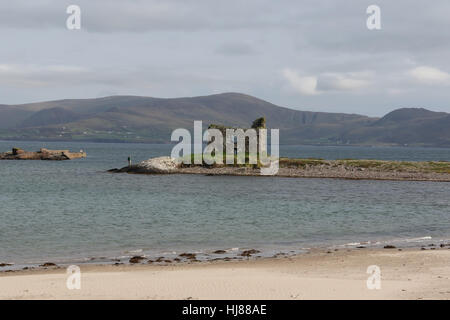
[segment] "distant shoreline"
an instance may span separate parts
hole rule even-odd
[[[30,138],[21,139],[17,137],[7,138],[3,137],[0,138],[0,142],[8,142],[12,141],[23,142],[35,142],[68,143],[109,143],[138,144],[161,145],[174,145],[174,142],[166,141],[147,141],[131,140],[129,141],[125,140],[103,139],[89,139],[85,140],[71,139],[55,139],[51,138],[39,139],[28,139]],[[356,147],[378,148],[376,147],[385,148],[427,148],[450,149],[450,145],[434,145],[410,144],[406,145],[400,144],[386,144],[382,143],[378,144],[337,144],[315,143],[307,143],[304,142],[300,143],[280,143],[280,146],[299,146],[322,147]]]

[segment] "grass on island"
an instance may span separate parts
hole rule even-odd
[[[450,174],[450,161],[420,161],[422,162],[409,161],[368,160],[345,159],[337,160],[327,160],[315,158],[300,159],[298,158],[279,158],[279,166],[282,168],[296,168],[305,169],[317,166],[328,167],[332,168],[343,167],[350,170],[354,169],[358,170],[359,169],[387,172],[391,171],[423,173],[443,173]],[[197,155],[192,154],[187,157],[190,157],[191,164],[182,164],[186,167],[194,166],[217,167],[230,166],[225,164],[208,164],[204,161],[205,157],[201,154]],[[237,155],[234,155],[234,163],[232,166],[238,167],[259,168],[263,167],[257,156],[258,161],[257,164],[249,164],[250,153],[245,153],[245,163],[239,164],[237,162]],[[202,164],[194,164],[194,157],[196,156],[202,159]],[[224,153],[223,161],[225,162],[225,155]]]
[[[450,162],[446,161],[424,161],[420,162],[410,161],[399,161],[377,160],[356,160],[352,159],[334,160],[312,159],[300,159],[280,158],[280,167],[291,167],[304,168],[316,166],[325,166],[334,167],[343,166],[347,168],[362,169],[369,169],[379,171],[391,171],[414,172],[419,172],[450,173]]]

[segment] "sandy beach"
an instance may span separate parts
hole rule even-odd
[[[161,266],[141,264],[133,265],[81,265],[81,289],[68,290],[66,286],[67,275],[65,268],[11,272],[1,272],[0,277],[0,299],[450,299],[450,250],[446,247],[433,250],[405,249],[362,249],[330,251],[317,250],[293,257],[272,258],[233,262],[220,261]],[[369,276],[366,269],[371,265],[377,265],[381,271],[381,288],[369,290],[366,283]]]

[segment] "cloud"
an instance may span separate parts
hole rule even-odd
[[[100,66],[90,67],[90,68],[73,65],[4,64],[0,64],[0,85],[21,89],[23,92],[38,91],[42,93],[47,91],[55,93],[55,88],[64,89],[68,92],[74,92],[78,90],[91,91],[95,88],[100,88],[96,92],[122,92],[126,94],[143,94],[139,90],[146,92],[150,89],[157,89],[164,93],[157,96],[165,96],[176,97],[180,95],[190,95],[189,91],[184,89],[188,82],[191,88],[200,88],[206,93],[211,93],[211,88],[220,83],[224,88],[239,81],[222,78],[218,75],[210,74],[187,72],[177,68],[159,68],[144,66],[137,68],[115,68]],[[228,90],[217,89],[218,92],[229,91],[239,91],[230,86]]]
[[[408,73],[413,79],[421,83],[433,85],[446,85],[450,84],[450,74],[446,72],[433,67],[425,66],[420,66],[410,70]]]
[[[117,32],[128,32],[139,33],[151,31],[190,31],[228,29],[262,28],[279,24],[278,14],[273,10],[271,0],[250,0],[244,6],[240,0],[229,0],[224,3],[218,3],[207,0],[186,1],[180,0],[132,0],[128,1],[118,0],[79,0],[75,2],[81,9],[81,28],[90,32],[112,33]],[[16,0],[10,3],[0,3],[0,26],[11,28],[51,28],[64,29],[67,17],[66,8],[73,3],[69,0],[33,0],[32,2],[24,0]]]
[[[250,55],[256,53],[256,52],[252,46],[248,44],[244,43],[227,43],[218,47],[215,51],[216,53],[221,54],[227,56],[235,56]]]
[[[301,76],[296,72],[286,67],[282,72],[284,77],[288,82],[292,88],[301,94],[306,95],[315,95],[330,92],[353,91],[367,87],[371,83],[369,79],[371,76],[371,72],[343,73],[324,73],[317,76]]]
[[[369,79],[370,73],[359,72],[361,73],[350,73],[344,74],[330,73],[326,73],[320,76],[318,80],[318,91],[349,91],[356,90],[367,87],[370,83]]]
[[[0,74],[5,76],[10,75],[28,75],[37,74],[41,75],[46,74],[78,73],[82,73],[88,71],[88,69],[84,67],[75,66],[67,65],[38,65],[30,64],[26,65],[14,64],[0,64]]]
[[[282,71],[283,75],[293,89],[302,94],[307,95],[313,95],[317,94],[317,77],[309,76],[304,77],[300,76],[294,71],[287,68]]]
[[[11,84],[28,87],[49,85],[54,84],[62,84],[62,81],[67,81],[68,84],[75,78],[83,77],[91,72],[88,69],[84,67],[68,65],[54,65],[16,64],[0,64],[0,83]]]

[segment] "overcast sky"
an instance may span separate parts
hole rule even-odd
[[[87,98],[114,95],[138,95],[160,97],[193,96],[232,91],[250,94],[279,105],[304,110],[358,113],[379,116],[399,107],[425,107],[433,110],[450,112],[450,0],[387,0],[383,1],[347,0],[196,0],[130,0],[25,0],[5,1],[0,1],[0,104],[13,104],[65,98]],[[81,7],[81,30],[66,29],[67,8],[71,3]],[[381,7],[381,30],[368,30],[366,9],[371,3]]]

